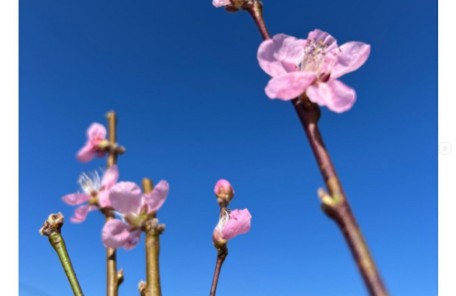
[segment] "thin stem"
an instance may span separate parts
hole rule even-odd
[[[161,296],[161,287],[160,280],[159,263],[160,241],[160,235],[163,230],[162,226],[158,225],[158,221],[156,219],[156,213],[151,216],[152,222],[146,226],[146,241],[145,245],[146,249],[146,285],[143,293],[147,296]],[[150,193],[153,189],[153,185],[151,180],[145,177],[142,182],[144,193]]]
[[[109,248],[109,246],[106,250],[106,254],[107,262],[106,266],[107,270],[107,296],[118,296],[118,289],[123,280],[123,275],[121,271],[117,272],[116,249],[114,248]],[[109,135],[109,143],[111,147],[116,147],[116,126],[117,122],[116,115],[114,111],[109,111],[106,116],[108,121]],[[108,168],[116,164],[117,160],[117,149],[110,149],[107,160],[107,166]],[[106,221],[107,222],[114,219],[114,214],[112,210],[103,211]]]
[[[226,245],[223,246],[218,248],[217,251],[217,257],[216,264],[214,272],[213,279],[210,291],[210,296],[215,296],[218,282],[221,270],[222,265],[225,260],[227,255],[228,255],[228,250],[226,246]]]
[[[378,270],[372,257],[351,209],[333,165],[330,158],[329,153],[324,144],[318,126],[318,122],[320,115],[320,110],[317,105],[309,101],[305,94],[303,97],[292,100],[292,103],[304,129],[324,180],[330,194],[328,195],[321,191],[320,195],[325,213],[337,223],[341,230],[347,242],[368,290],[371,296],[384,296],[388,295]],[[262,14],[262,6],[259,1],[254,0],[252,5],[246,8],[255,21],[264,40],[270,39]]]
[[[79,283],[68,253],[65,242],[61,233],[61,228],[63,225],[63,215],[60,213],[56,214],[51,214],[44,224],[40,231],[41,235],[47,236],[51,245],[57,253],[62,266],[69,282],[74,295],[77,296],[83,296],[83,293]]]

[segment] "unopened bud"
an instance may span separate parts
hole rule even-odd
[[[221,179],[215,184],[214,191],[214,192],[217,198],[227,204],[231,201],[234,196],[235,193],[233,188],[229,181],[225,179]]]

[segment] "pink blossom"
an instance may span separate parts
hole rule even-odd
[[[78,160],[82,162],[87,162],[91,160],[96,156],[103,156],[104,152],[100,150],[99,145],[106,141],[106,132],[107,134],[106,128],[102,125],[98,123],[94,123],[87,129],[87,140],[84,146],[78,151],[77,156]]]
[[[229,0],[213,0],[212,5],[213,3],[213,6],[217,7],[221,7],[229,5],[231,5],[231,1]]]
[[[94,172],[91,177],[86,174],[81,175],[78,181],[83,192],[81,193],[74,193],[63,196],[61,200],[70,205],[81,205],[76,209],[75,210],[74,216],[69,220],[75,223],[80,223],[84,221],[88,213],[100,207],[100,208],[109,207],[110,203],[108,198],[110,189],[117,181],[119,174],[116,164],[104,172],[102,179],[97,172]],[[87,204],[82,205],[81,204],[88,202]]]
[[[267,96],[272,99],[290,100],[300,96],[305,93],[311,101],[321,106],[326,106],[331,110],[339,113],[349,110],[355,102],[356,98],[355,90],[341,82],[338,78],[348,73],[356,70],[364,64],[370,53],[370,45],[360,42],[347,42],[339,47],[335,39],[327,33],[317,29],[308,33],[308,38],[304,40],[283,34],[277,34],[271,39],[265,41],[259,46],[257,57],[261,68],[272,77],[265,89]]]
[[[246,233],[250,230],[251,226],[251,215],[248,209],[227,211],[226,211],[220,219],[218,223],[213,232],[214,239],[218,241],[222,240],[226,241],[238,235]]]
[[[227,199],[231,200],[235,193],[233,188],[231,184],[228,180],[224,179],[219,179],[215,185],[214,190],[215,195],[218,197],[225,198],[229,198]]]
[[[110,203],[112,207],[124,220],[113,219],[105,223],[102,232],[102,239],[105,246],[113,248],[123,247],[126,249],[131,249],[139,242],[141,227],[146,220],[150,218],[149,215],[159,210],[166,199],[169,191],[169,185],[166,181],[162,180],[155,187],[151,193],[143,194],[138,185],[132,182],[119,182],[111,188],[109,196]]]

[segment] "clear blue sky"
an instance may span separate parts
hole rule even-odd
[[[120,179],[138,182],[146,175],[156,181],[166,178],[171,186],[169,198],[159,213],[159,219],[168,226],[161,238],[161,276],[164,295],[208,295],[216,254],[211,241],[211,233],[217,221],[218,209],[212,189],[218,178],[229,178],[237,192],[231,208],[248,208],[253,216],[251,232],[230,241],[228,257],[223,267],[217,295],[309,295],[313,296],[366,295],[366,291],[347,247],[336,225],[321,212],[316,191],[323,183],[302,129],[291,104],[268,99],[263,90],[269,78],[257,65],[256,54],[261,38],[247,13],[228,14],[222,9],[213,8],[210,1],[48,1],[21,0],[20,5],[19,121],[20,141],[20,232],[19,295],[51,296],[72,294],[54,252],[38,231],[49,213],[60,211],[69,219],[74,209],[61,201],[61,196],[78,190],[77,175],[105,166],[103,159],[84,164],[76,162],[75,154],[85,141],[85,129],[94,121],[105,123],[105,112],[115,110],[119,116],[118,141],[128,149],[119,161]],[[365,66],[341,78],[357,90],[358,100],[353,109],[341,115],[323,109],[321,131],[373,255],[392,295],[437,296],[437,1],[364,1],[358,0],[334,1],[265,0],[265,17],[271,33],[284,33],[304,38],[315,27],[331,33],[340,43],[355,40],[372,44],[371,55]],[[81,225],[66,223],[63,232],[85,295],[103,295],[105,291],[105,251],[101,242],[102,215],[95,212]],[[120,289],[121,295],[136,295],[138,281],[145,278],[144,247],[142,243],[131,251],[118,250],[118,266],[125,269],[126,279]]]

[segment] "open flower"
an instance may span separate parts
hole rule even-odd
[[[126,249],[132,249],[139,241],[141,229],[145,222],[152,218],[151,215],[160,209],[167,197],[169,190],[169,184],[162,180],[155,187],[151,193],[143,194],[138,185],[132,182],[120,182],[113,186],[110,191],[109,198],[112,207],[122,218],[122,220],[114,219],[106,222],[102,231],[102,239],[105,246],[113,248],[123,247]]]
[[[98,123],[94,123],[87,129],[87,140],[85,145],[78,151],[77,156],[78,160],[82,162],[87,162],[91,160],[96,156],[100,156],[100,157],[104,155],[104,151],[101,149],[102,145],[107,145],[106,134],[107,132],[105,127]]]
[[[370,45],[360,42],[347,42],[339,47],[335,39],[327,33],[317,29],[310,32],[307,39],[299,39],[283,34],[277,34],[271,39],[264,41],[259,47],[257,55],[260,67],[272,77],[265,89],[267,96],[273,99],[290,100],[300,96],[305,93],[311,101],[321,106],[326,106],[331,110],[339,113],[349,110],[355,102],[356,98],[355,90],[338,80],[342,76],[357,69],[365,63],[370,53]]]
[[[78,180],[79,183],[83,192],[81,193],[74,193],[63,196],[61,200],[70,205],[80,205],[75,211],[74,216],[69,220],[75,223],[80,223],[84,221],[88,213],[94,210],[98,207],[102,208],[110,206],[110,202],[108,198],[110,189],[114,185],[118,179],[119,173],[116,165],[114,165],[105,171],[101,179],[100,176],[96,171],[90,176],[86,174],[82,174]],[[88,202],[87,204],[81,205],[81,204]]]
[[[213,238],[216,243],[226,243],[226,241],[238,235],[246,233],[250,230],[251,226],[251,216],[250,212],[246,209],[241,210],[235,209],[237,210],[227,211],[223,214],[213,232]]]

